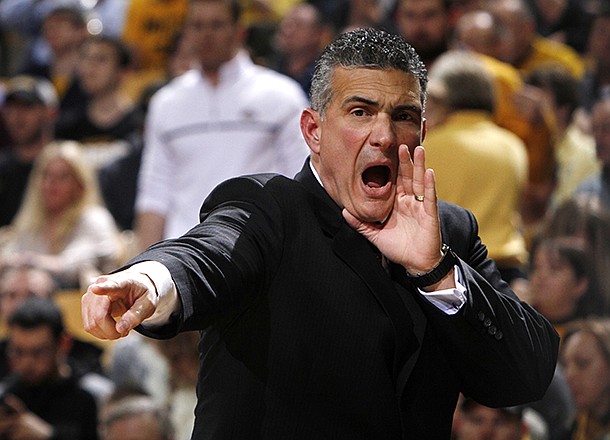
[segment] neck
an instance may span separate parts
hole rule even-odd
[[[220,78],[219,69],[209,70],[211,69],[202,69],[202,71],[204,75],[213,86],[217,86],[220,82]]]
[[[204,76],[215,86],[219,85],[220,79],[220,72],[223,66],[227,64],[237,56],[239,49],[235,48],[229,58],[224,61],[217,64],[211,64],[207,65],[201,64],[201,71]]]

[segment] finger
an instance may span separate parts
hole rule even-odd
[[[83,326],[86,331],[92,335],[100,339],[117,339],[122,335],[116,329],[116,323],[112,316],[111,311],[112,303],[109,297],[100,295],[93,293],[93,289],[91,285],[88,290],[83,296],[81,300],[81,309]]]
[[[125,335],[134,328],[141,324],[145,319],[151,316],[154,312],[156,307],[147,296],[144,296],[135,301],[132,307],[127,310],[121,317],[116,324],[116,331],[122,335]]]
[[[119,274],[115,274],[111,275],[107,275],[99,277],[90,285],[91,292],[97,295],[109,296],[113,300],[124,297],[125,295],[125,289],[129,288],[124,278]]]
[[[426,195],[425,174],[426,169],[425,166],[425,152],[423,146],[419,146],[415,148],[413,155],[413,172],[412,191],[415,196]]]
[[[413,182],[413,162],[407,145],[403,144],[399,146],[398,154],[399,158],[399,169],[397,181],[397,192],[413,196],[413,190],[412,186]]]
[[[435,172],[431,169],[425,170],[424,179],[425,189],[423,194],[425,195],[424,202],[424,207],[427,213],[431,215],[437,216],[437,196],[435,180]]]

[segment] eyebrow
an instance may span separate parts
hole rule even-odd
[[[344,104],[355,103],[363,103],[369,105],[378,107],[380,105],[378,102],[374,101],[373,100],[358,96],[354,96],[347,98],[344,102]]]
[[[376,107],[380,106],[379,102],[366,98],[358,96],[354,96],[347,98],[344,102],[344,104],[357,103],[361,103]],[[407,111],[412,111],[421,114],[422,110],[421,106],[409,104],[405,105],[399,105],[392,111],[396,112]]]

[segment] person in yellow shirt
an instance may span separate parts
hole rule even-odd
[[[506,33],[505,29],[496,16],[485,10],[474,10],[461,15],[456,24],[452,46],[471,50],[479,56],[481,63],[494,80],[495,105],[493,115],[494,122],[518,135],[524,142],[527,149],[529,170],[527,188],[522,196],[521,213],[524,226],[528,231],[535,231],[546,214],[556,182],[557,164],[554,148],[557,137],[557,121],[550,105],[545,105],[544,94],[541,90],[526,85],[523,76],[515,66],[501,60]],[[528,237],[534,232],[527,232]]]
[[[499,126],[493,121],[494,95],[492,80],[474,53],[452,50],[438,58],[430,72],[430,94],[435,95],[444,104],[445,118],[429,129],[424,141],[429,166],[435,170],[439,198],[452,202],[472,211],[479,222],[479,235],[488,247],[490,257],[495,259],[505,280],[509,282],[525,276],[523,266],[527,260],[526,244],[522,234],[519,207],[523,190],[527,182],[528,162],[525,145],[517,135]],[[431,101],[429,111],[436,111]]]

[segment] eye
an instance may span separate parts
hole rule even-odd
[[[395,114],[394,119],[396,121],[407,121],[411,122],[416,120],[415,116],[410,112],[402,112]]]
[[[351,114],[358,117],[366,116],[367,114],[367,113],[364,109],[360,108],[358,108],[351,111]]]

